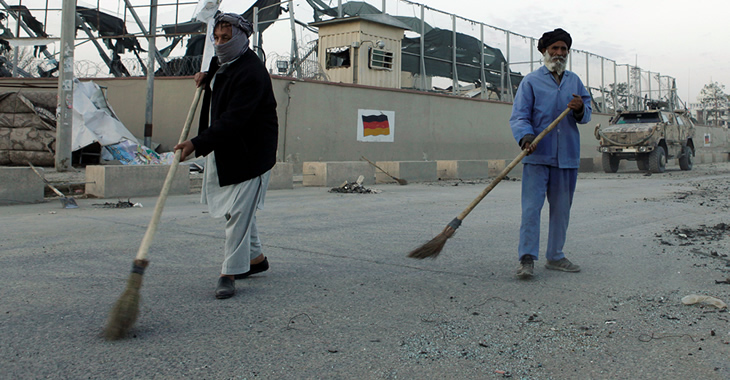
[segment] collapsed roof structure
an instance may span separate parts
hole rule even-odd
[[[504,76],[515,89],[523,75],[511,71],[502,52],[469,35],[446,29],[435,28],[416,17],[392,16],[422,36],[404,38],[401,46],[402,56],[401,70],[412,73],[419,73],[423,69],[429,77],[454,78],[461,82],[474,84],[478,87],[485,85],[493,89],[504,87],[503,80]],[[121,54],[132,52],[146,75],[146,66],[138,53],[144,53],[135,35],[127,33],[125,20],[97,9],[77,6],[77,21],[76,30],[84,32],[94,44],[100,56],[109,69],[109,73],[117,77],[131,76],[130,71],[121,61]],[[160,66],[155,72],[155,76],[183,76],[192,75],[198,70],[204,46],[206,25],[198,20],[162,26],[163,35],[172,41],[168,46],[156,52]],[[253,22],[254,9],[258,9],[258,46],[253,47],[263,55],[261,36],[285,12],[289,12],[279,0],[257,0],[242,15]],[[35,38],[47,38],[44,25],[33,16],[28,8],[22,5],[9,6],[3,2],[7,14],[18,19],[28,35]],[[353,17],[384,14],[381,10],[363,1],[349,1],[341,5],[342,17]],[[329,18],[337,18],[340,13],[338,7],[331,7],[321,0],[306,0],[312,10],[312,17],[316,23]],[[37,76],[50,77],[56,73],[58,63],[47,51],[44,44],[35,48],[35,54],[44,53],[49,60],[52,67],[46,71],[39,68]],[[170,52],[187,37],[188,41],[184,56],[168,59]],[[0,58],[0,76],[9,76],[13,69],[17,70],[9,60]],[[2,26],[3,32],[0,36],[0,49],[10,49],[6,38],[15,38],[10,30]],[[292,68],[299,66],[306,57],[316,51],[316,45],[298,62],[289,62]],[[313,30],[308,24],[294,19],[297,24]],[[28,77],[36,75],[20,70],[19,75]],[[423,68],[421,68],[421,51],[428,52],[423,58]],[[456,64],[451,62],[456,49]],[[6,15],[0,12],[0,24]],[[96,41],[100,38],[103,42],[104,47]],[[133,8],[127,8],[135,16]],[[111,58],[106,54],[111,51]],[[452,46],[455,39],[456,48]],[[509,75],[503,75],[506,70]]]
[[[128,33],[124,21],[117,17],[95,9],[77,6],[76,31],[83,30],[95,45],[100,55],[109,68],[111,74],[117,77],[132,76],[121,61],[121,54],[128,52],[133,52],[143,66],[139,53],[145,51],[134,36]],[[31,38],[43,39],[50,37],[45,31],[45,26],[33,16],[28,8],[24,6],[9,6],[3,2],[6,12],[17,19],[24,30]],[[39,70],[39,77],[51,77],[58,69],[58,61],[47,52],[46,45],[39,45],[35,47],[34,56],[43,53],[55,67],[47,71]],[[3,32],[0,36],[0,47],[11,50],[8,40],[16,37],[9,29],[2,25]],[[0,76],[7,76],[14,68],[11,62],[5,59],[0,61]],[[112,58],[109,58],[104,50],[98,43],[92,31],[96,31],[99,37],[107,37],[102,39],[107,48],[112,51]],[[0,12],[0,23],[7,19],[6,13]],[[33,77],[31,73],[21,71],[20,75],[26,77]]]
[[[433,77],[457,78],[461,82],[473,83],[480,87],[482,80],[481,55],[484,54],[484,80],[489,88],[495,89],[502,88],[502,72],[509,72],[508,79],[514,91],[523,77],[520,73],[509,70],[508,63],[500,49],[492,47],[469,35],[445,29],[435,28],[415,17],[391,16],[409,27],[413,31],[420,33],[423,24],[424,50],[429,53],[424,57],[426,75]],[[171,75],[193,75],[200,62],[190,65],[185,62],[203,55],[205,24],[195,21],[176,24],[164,25],[162,28],[166,36],[173,39],[173,43],[166,49],[170,50],[180,42],[185,35],[191,35],[184,57],[171,60]],[[257,0],[242,16],[252,21],[254,8],[258,8],[258,30],[260,34],[271,26],[281,15],[288,10],[278,5],[280,0]],[[413,73],[420,73],[421,37],[409,38],[405,37],[402,44],[403,57],[401,70]],[[358,17],[364,15],[378,15],[384,12],[369,4],[359,1],[350,1],[342,4],[342,13],[344,17]],[[313,10],[313,18],[315,22],[323,21],[327,18],[337,18],[339,11],[337,7],[331,7],[320,0],[306,0]],[[459,68],[454,76],[454,66],[451,61],[453,52],[453,38],[455,33],[456,43],[456,62]],[[307,24],[295,21],[299,24],[309,28]],[[292,67],[301,63],[293,62]],[[161,72],[157,75],[166,75]]]

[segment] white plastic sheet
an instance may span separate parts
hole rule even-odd
[[[113,111],[106,101],[100,87],[93,82],[81,82],[74,78],[74,85],[72,143],[72,152],[96,142],[103,146],[116,144],[126,139],[136,143],[137,139],[116,117]]]

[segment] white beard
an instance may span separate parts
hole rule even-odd
[[[558,73],[556,74],[561,75],[566,70],[567,60],[567,54],[565,58],[557,56],[552,57],[547,50],[543,55],[545,67],[551,72]]]

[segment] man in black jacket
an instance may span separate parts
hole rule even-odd
[[[229,298],[235,294],[235,281],[268,269],[268,262],[261,249],[261,244],[256,226],[256,210],[262,208],[271,170],[275,163],[278,138],[278,124],[275,99],[269,74],[260,59],[248,47],[248,37],[252,32],[251,24],[238,14],[224,13],[216,15],[213,37],[215,45],[215,53],[207,73],[197,73],[195,79],[197,87],[205,86],[198,136],[175,146],[175,150],[182,149],[182,160],[194,151],[196,156],[206,156],[205,176],[201,193],[201,202],[209,204],[211,217],[226,217],[224,260],[215,293],[217,299]]]

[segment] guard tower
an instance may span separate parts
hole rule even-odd
[[[319,43],[318,52],[320,65],[331,82],[351,83],[391,88],[400,88],[401,80],[401,47],[404,31],[411,29],[399,20],[386,14],[365,14],[354,17],[338,18],[309,24],[318,28]]]

